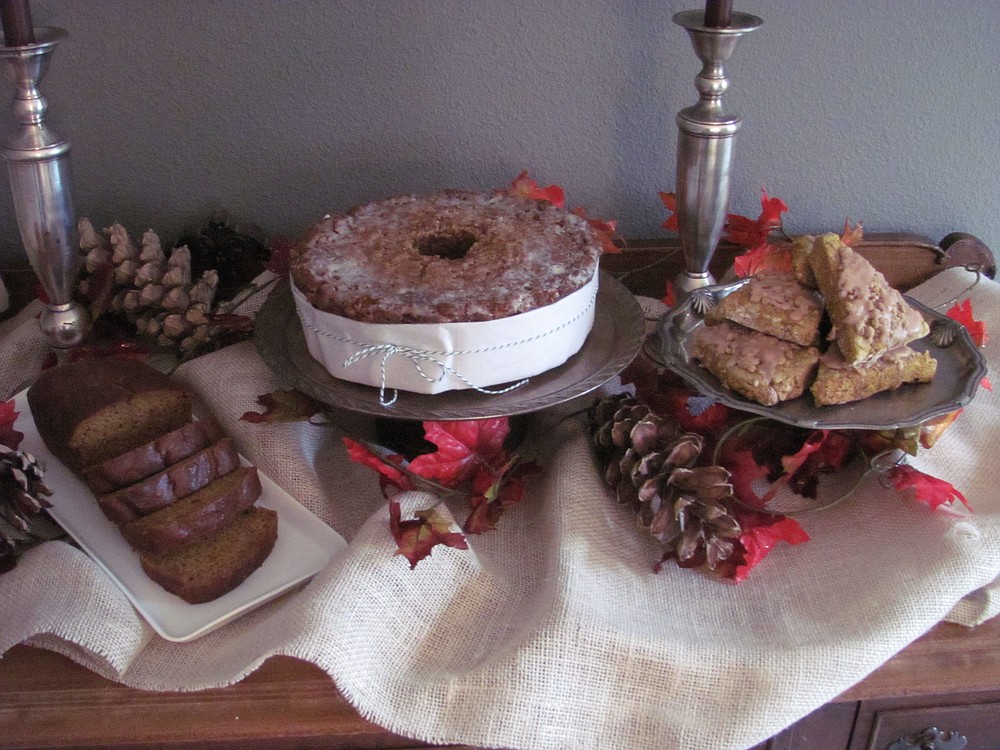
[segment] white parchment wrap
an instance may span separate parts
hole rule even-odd
[[[479,389],[522,380],[559,366],[582,347],[593,325],[599,277],[596,273],[587,285],[554,303],[525,313],[496,320],[445,324],[378,324],[359,322],[316,309],[292,283],[292,292],[309,351],[336,378],[371,386],[427,394],[474,388]]]

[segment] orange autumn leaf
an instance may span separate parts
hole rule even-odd
[[[844,229],[840,240],[846,245],[852,247],[857,246],[863,240],[863,222],[858,222],[855,226],[851,226],[850,217],[845,219]]]
[[[667,307],[672,308],[677,304],[677,295],[676,290],[672,282],[668,281],[665,286],[665,293],[661,300]]]
[[[931,419],[922,423],[919,428],[919,445],[928,449],[932,448],[940,437],[962,412],[961,408],[936,418]]]
[[[781,215],[789,211],[788,205],[780,198],[769,196],[766,189],[762,187],[761,212],[757,219],[753,220],[738,214],[729,214],[726,221],[725,232],[725,239],[734,244],[749,248],[755,248],[764,243],[773,231],[781,228],[782,224]]]
[[[764,242],[734,259],[734,272],[738,277],[743,278],[765,272],[777,272],[788,273],[792,272],[792,261],[788,246],[771,244]]]
[[[513,180],[508,192],[513,195],[519,197],[546,201],[560,208],[565,208],[565,197],[563,189],[557,185],[551,185],[544,188],[540,187],[536,181],[531,178],[526,170]]]
[[[659,196],[665,208],[670,212],[667,219],[662,226],[665,230],[676,232],[679,230],[676,202],[676,196],[674,193],[660,192]]]
[[[620,253],[621,249],[614,243],[614,237],[616,230],[616,221],[612,220],[605,220],[587,217],[585,210],[581,207],[572,209],[572,213],[586,220],[598,237],[602,248],[602,252],[607,253]]]

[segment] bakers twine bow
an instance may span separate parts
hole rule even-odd
[[[434,357],[435,352],[429,352],[395,344],[366,345],[345,361],[343,367],[347,368],[368,357],[381,354],[379,402],[384,407],[392,406],[398,398],[398,389],[391,389],[393,394],[391,398],[386,398],[387,387],[386,382],[386,365],[389,358],[395,355],[403,356],[412,362],[417,373],[425,380],[431,383],[438,382],[448,374],[458,379],[471,389],[490,395],[499,395],[513,390],[527,383],[527,377],[502,389],[490,389],[477,386],[457,371]],[[431,362],[442,370],[436,378],[426,373],[420,363]],[[454,352],[454,354],[466,354],[472,352]]]
[[[384,407],[392,406],[398,399],[398,389],[389,388],[386,383],[386,366],[390,357],[402,356],[411,361],[418,375],[430,383],[438,382],[447,375],[455,377],[469,388],[488,395],[500,395],[519,388],[529,382],[528,377],[503,388],[493,389],[478,386],[453,368],[441,361],[438,357],[473,355],[508,349],[545,338],[571,325],[589,312],[596,302],[596,289],[588,304],[575,316],[546,331],[527,338],[494,346],[468,350],[446,351],[429,351],[392,343],[371,344],[336,335],[317,327],[304,319],[300,310],[298,316],[302,325],[319,335],[358,347],[358,351],[346,359],[342,366],[347,368],[369,357],[381,355],[380,372],[379,403]],[[434,363],[441,371],[436,378],[426,373],[422,365],[427,362]],[[391,399],[386,393],[392,390]]]

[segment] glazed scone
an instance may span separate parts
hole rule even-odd
[[[816,278],[834,329],[832,334],[846,363],[855,365],[876,359],[886,351],[913,341],[928,334],[929,326],[921,313],[909,305],[900,293],[889,285],[884,276],[859,254],[843,243],[839,236],[831,233],[817,237],[809,257],[809,264]]]
[[[811,289],[819,289],[809,262],[809,257],[814,245],[815,237],[811,235],[799,235],[793,239],[790,250],[793,272],[797,280],[804,286]]]
[[[928,352],[919,352],[906,345],[890,350],[874,361],[853,367],[846,364],[834,344],[821,357],[816,377],[810,389],[816,404],[820,406],[848,403],[864,399],[877,393],[895,389],[906,383],[926,383],[932,380],[936,372],[937,362]]]
[[[814,347],[804,347],[726,322],[717,325],[700,327],[693,333],[691,355],[727,387],[746,398],[766,406],[770,406],[802,395],[809,384],[819,360],[819,351]]]
[[[817,294],[801,285],[791,273],[775,273],[753,277],[745,284],[722,299],[703,316],[707,324],[714,325],[727,320],[802,346],[818,346],[820,342],[820,323],[824,310],[822,301]]]

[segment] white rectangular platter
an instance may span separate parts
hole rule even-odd
[[[278,539],[272,552],[260,568],[235,589],[211,602],[193,605],[166,591],[148,577],[141,567],[138,554],[129,546],[118,529],[102,512],[89,488],[48,451],[38,433],[27,403],[26,391],[15,396],[15,408],[20,414],[14,427],[25,434],[19,449],[33,453],[45,466],[44,482],[52,490],[50,514],[116,583],[139,612],[162,638],[177,642],[191,641],[206,634],[299,585],[327,566],[347,544],[343,538],[261,472],[260,476],[263,492],[256,505],[278,512]]]

